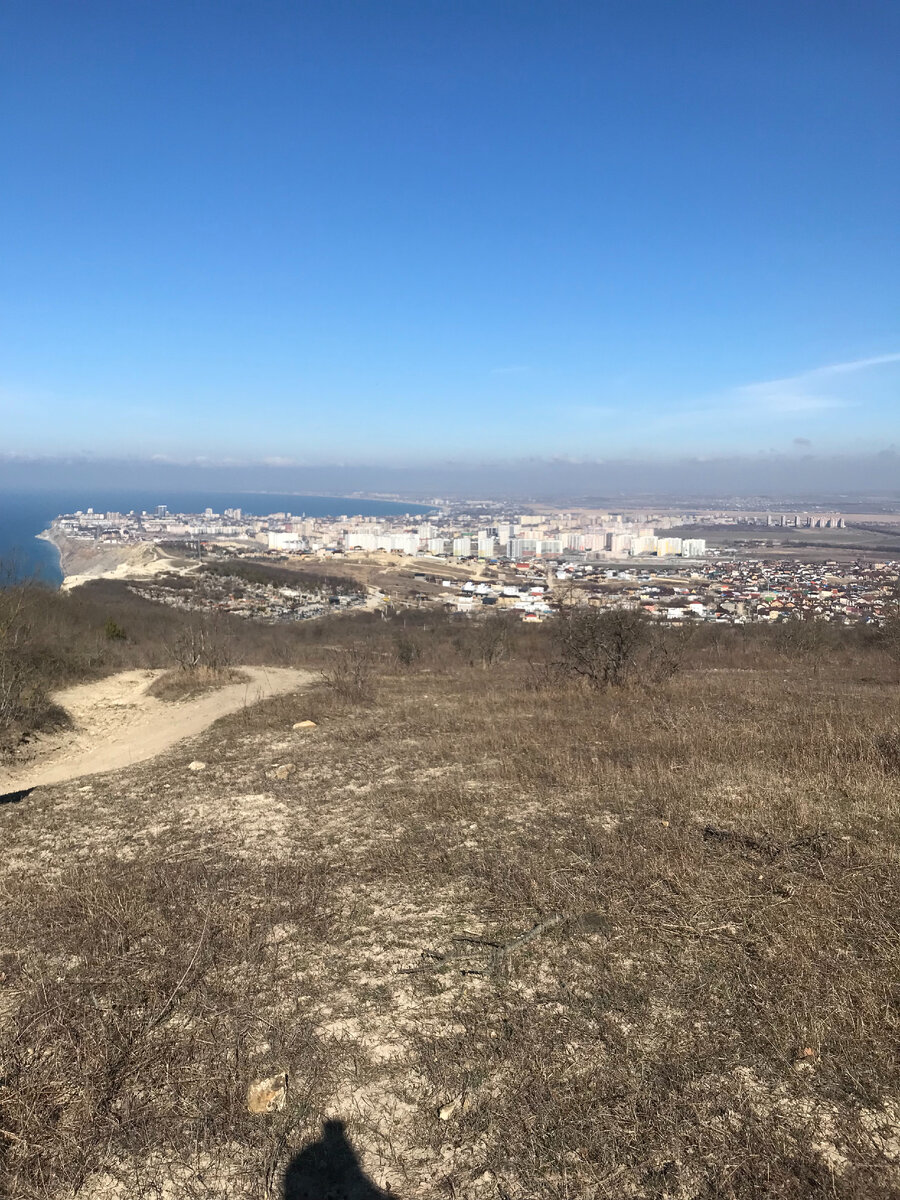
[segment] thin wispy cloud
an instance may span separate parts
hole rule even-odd
[[[895,363],[900,363],[900,353],[891,353],[883,355],[870,357],[834,364],[812,369],[803,374],[807,376],[824,376],[836,374],[843,374],[866,370],[873,367]]]
[[[733,396],[759,412],[774,414],[783,414],[852,407],[858,403],[856,399],[823,390],[822,385],[825,381],[843,376],[862,373],[878,367],[900,363],[900,353],[890,353],[812,368],[792,376],[746,385],[733,389]]]
[[[749,385],[736,389],[738,398],[747,401],[753,409],[774,414],[811,412],[831,409],[852,407],[854,402],[835,396],[807,391],[794,380],[778,380],[764,383]]]

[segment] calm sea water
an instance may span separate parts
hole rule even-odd
[[[386,516],[404,513],[422,514],[431,511],[424,505],[348,498],[255,493],[118,491],[105,493],[99,490],[86,489],[55,492],[14,493],[0,491],[0,584],[10,578],[36,578],[57,587],[62,580],[58,554],[53,545],[35,538],[57,515],[91,507],[98,511],[152,511],[158,504],[166,504],[171,512],[201,512],[208,506],[219,514],[227,507],[238,507],[248,513],[259,515],[283,511],[315,517],[327,517],[345,515]]]

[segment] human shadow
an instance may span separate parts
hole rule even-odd
[[[25,788],[0,795],[0,805],[19,803],[29,795],[35,789],[31,788]]]
[[[400,1200],[394,1193],[382,1190],[366,1177],[355,1152],[346,1135],[344,1123],[338,1120],[324,1121],[321,1137],[296,1154],[289,1164],[283,1181],[283,1200]]]

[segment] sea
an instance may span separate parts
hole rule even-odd
[[[52,587],[58,587],[63,579],[58,552],[52,544],[36,537],[56,516],[92,507],[96,511],[130,512],[153,511],[158,505],[165,504],[170,512],[201,512],[208,507],[221,514],[226,508],[237,508],[254,515],[282,512],[311,517],[420,515],[433,511],[430,507],[411,503],[353,498],[288,494],[229,492],[104,491],[97,489],[70,489],[63,491],[8,492],[0,490],[0,585],[32,578]]]

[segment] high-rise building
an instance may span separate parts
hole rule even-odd
[[[407,555],[413,556],[418,553],[419,545],[419,539],[418,534],[393,534],[387,540],[388,543],[387,548],[393,551],[399,551]]]

